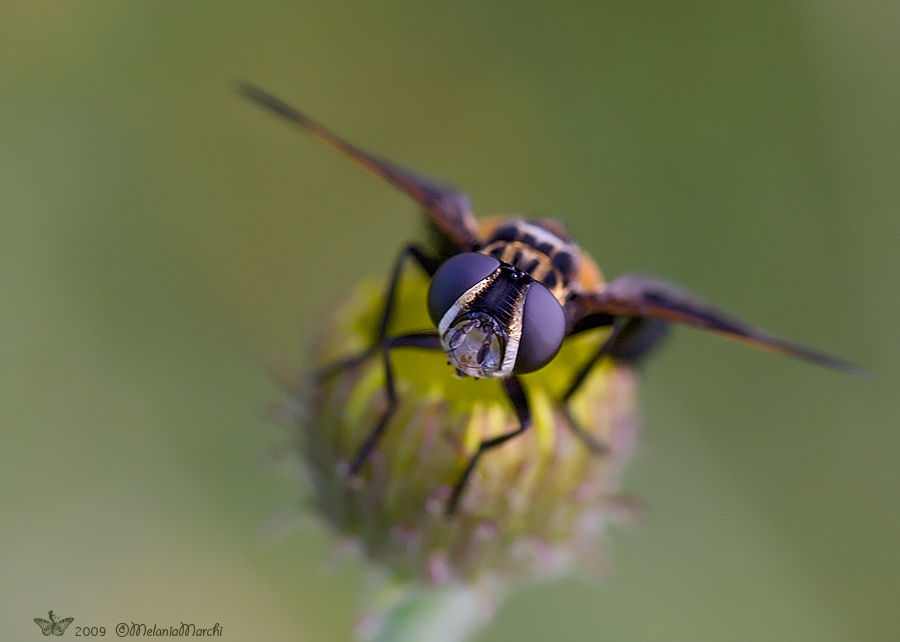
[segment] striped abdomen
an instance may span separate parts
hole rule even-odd
[[[560,302],[564,303],[568,293],[569,287],[578,274],[580,253],[577,247],[569,239],[558,223],[542,221],[527,221],[520,219],[509,219],[501,223],[489,233],[480,252],[492,256],[525,272],[549,289]]]

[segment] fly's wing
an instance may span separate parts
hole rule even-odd
[[[722,334],[742,341],[754,346],[783,354],[858,376],[872,376],[869,372],[852,363],[801,347],[737,319],[711,306],[692,295],[664,282],[637,275],[623,275],[610,283],[600,292],[579,294],[571,303],[575,306],[574,317],[596,315],[633,316],[687,325]]]
[[[238,83],[236,87],[239,93],[292,122],[326,145],[334,149],[377,177],[398,188],[424,207],[430,218],[442,233],[460,249],[473,249],[477,244],[477,226],[468,196],[456,187],[435,179],[424,177],[393,162],[369,153],[349,143],[305,115],[268,93],[250,84]]]

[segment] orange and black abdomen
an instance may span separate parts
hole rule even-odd
[[[592,290],[603,285],[602,276],[593,261],[582,252],[570,239],[562,226],[557,221],[493,217],[482,222],[483,246],[480,252],[494,257],[526,273],[549,289],[563,305],[572,291]]]

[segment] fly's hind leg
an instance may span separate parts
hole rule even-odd
[[[667,336],[668,324],[660,321],[638,317],[625,317],[619,316],[614,318],[611,334],[591,357],[583,365],[575,375],[560,400],[568,425],[574,434],[595,454],[601,455],[607,453],[608,447],[599,441],[582,427],[572,414],[569,401],[581,387],[589,374],[603,357],[609,356],[621,362],[636,366]]]

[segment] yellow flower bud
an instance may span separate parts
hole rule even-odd
[[[448,517],[444,511],[453,486],[482,440],[514,429],[519,424],[499,381],[457,377],[442,351],[403,348],[390,351],[399,401],[382,438],[356,479],[347,479],[346,470],[387,406],[382,352],[325,380],[310,376],[297,393],[305,410],[296,421],[299,455],[308,470],[314,507],[338,534],[355,542],[364,555],[395,578],[434,584],[452,583],[504,585],[513,580],[539,578],[570,571],[621,504],[617,495],[619,474],[630,453],[637,426],[635,406],[636,375],[632,368],[607,358],[594,369],[570,403],[572,417],[609,450],[601,455],[592,452],[572,431],[558,400],[579,368],[607,337],[609,329],[598,329],[568,338],[558,356],[544,369],[521,377],[530,401],[533,425],[529,431],[484,454],[475,468],[456,513]],[[384,284],[370,281],[362,284],[324,321],[312,349],[316,370],[366,351],[373,342],[384,303]],[[427,279],[412,269],[403,278],[394,305],[389,335],[431,329],[425,306]]]

